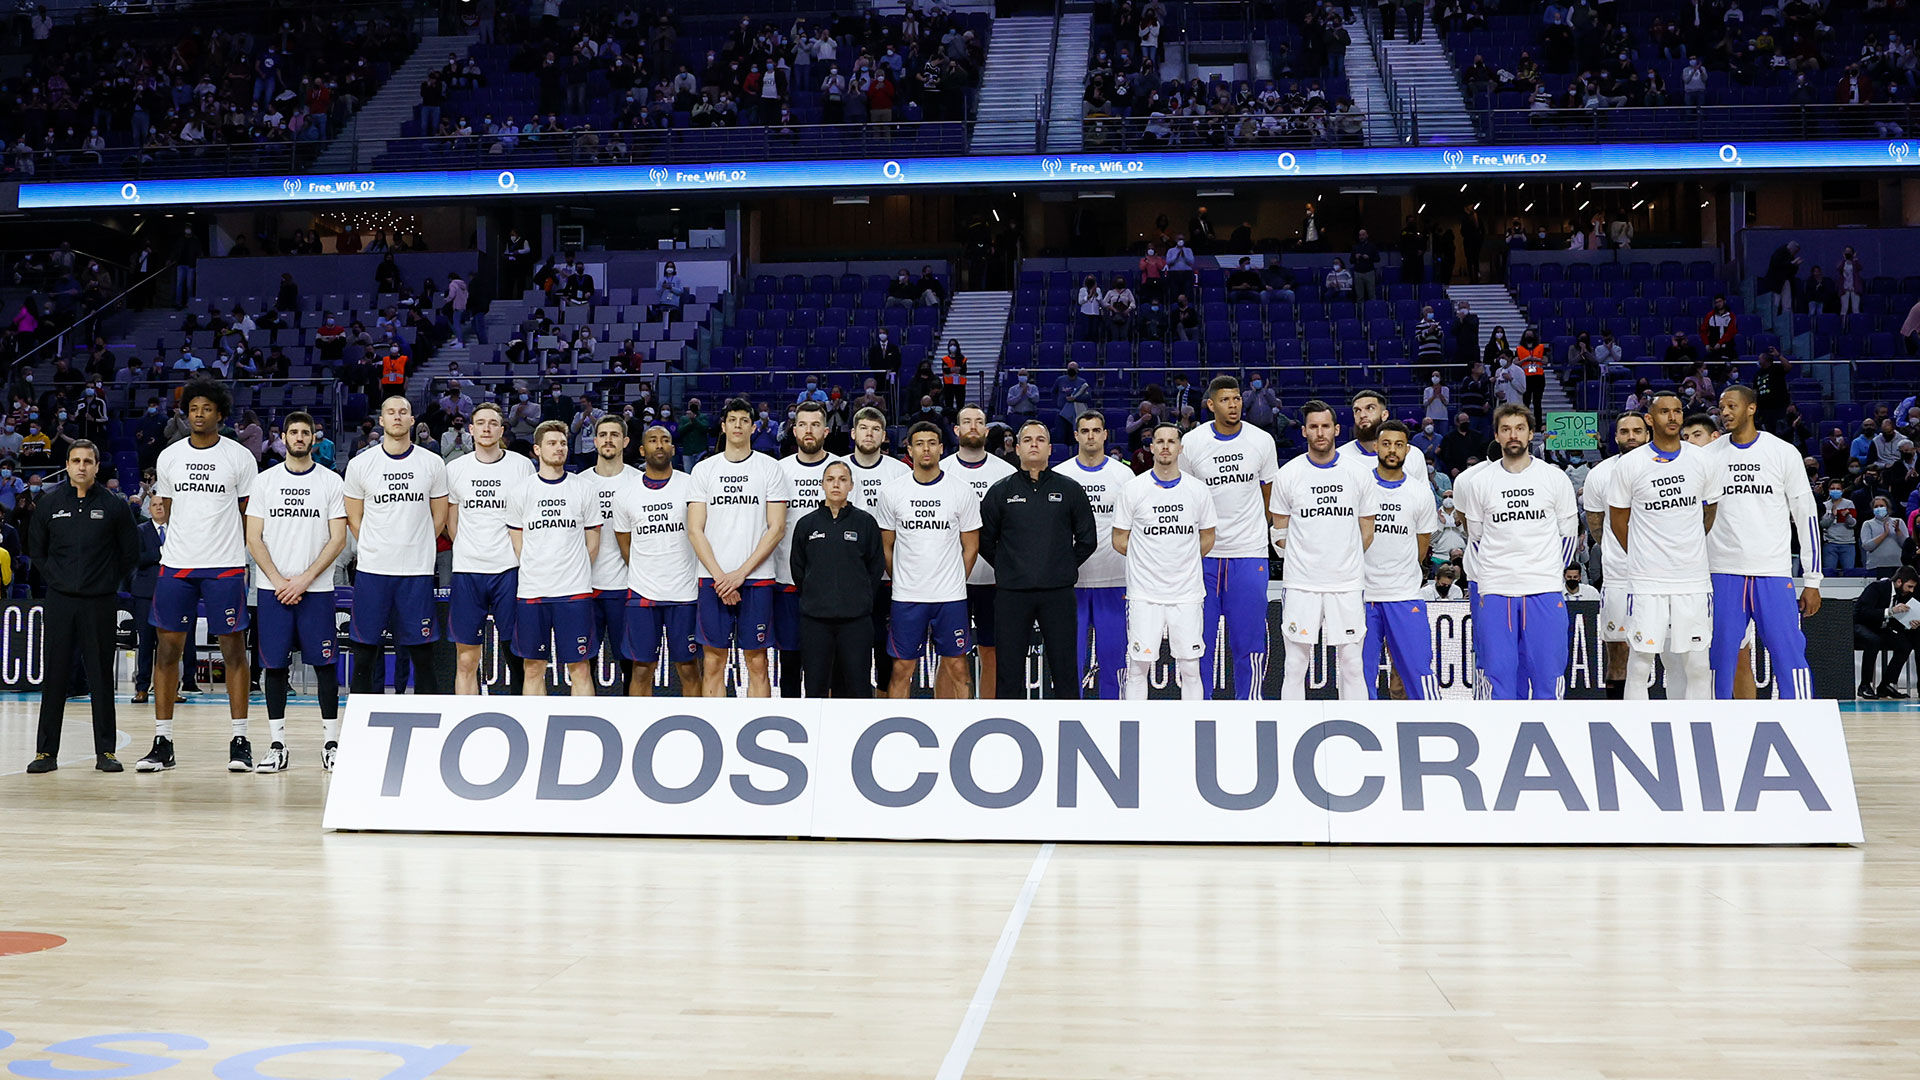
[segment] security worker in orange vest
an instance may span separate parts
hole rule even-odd
[[[397,346],[389,346],[382,358],[380,383],[383,394],[404,392],[410,358]]]
[[[1525,377],[1525,405],[1533,413],[1535,425],[1539,428],[1544,429],[1543,399],[1547,368],[1547,348],[1540,342],[1537,330],[1529,327],[1523,334],[1515,353],[1516,361]]]

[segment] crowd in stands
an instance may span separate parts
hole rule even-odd
[[[128,21],[111,18],[69,25],[43,21],[36,15],[19,74],[0,80],[0,99],[10,104],[0,115],[0,135],[5,141],[4,175],[27,180],[72,166],[190,160],[222,148],[321,143],[337,133],[412,49],[417,38],[404,21],[377,15],[359,19],[316,12],[277,18],[244,10],[202,18]]]

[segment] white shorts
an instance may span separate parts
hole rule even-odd
[[[1313,592],[1298,588],[1290,588],[1285,593],[1282,610],[1283,636],[1293,641],[1312,644],[1324,633],[1325,644],[1331,647],[1364,642],[1366,627],[1363,594],[1360,590],[1339,593]]]
[[[1173,660],[1197,660],[1204,654],[1203,619],[1203,601],[1172,604],[1130,599],[1127,603],[1127,633],[1129,654],[1132,659],[1142,661],[1158,660],[1161,640],[1168,640]]]
[[[1680,594],[1635,592],[1629,599],[1627,621],[1629,643],[1635,651],[1685,653],[1708,650],[1712,635],[1712,594],[1708,592]]]
[[[1602,642],[1627,642],[1629,638],[1626,617],[1629,604],[1629,591],[1625,586],[1618,587],[1608,586],[1601,589],[1601,603],[1599,615]]]

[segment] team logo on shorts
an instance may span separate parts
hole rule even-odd
[[[329,647],[323,648],[320,652],[320,658],[324,661],[331,661],[334,657],[334,650]]]
[[[1288,631],[1297,633],[1299,629],[1297,622],[1290,620],[1287,626]]]
[[[423,620],[420,629],[420,635],[423,639],[431,636],[431,620]]]

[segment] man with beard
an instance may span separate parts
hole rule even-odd
[[[652,694],[664,636],[667,661],[676,665],[682,696],[702,696],[701,646],[696,636],[697,575],[700,567],[687,533],[687,508],[693,478],[673,468],[675,446],[672,432],[657,424],[645,430],[642,440],[644,467],[637,482],[627,485],[615,500],[612,527],[628,571],[624,639],[620,644],[621,654],[633,665],[627,693],[644,698]]]
[[[823,403],[809,400],[799,404],[791,426],[797,452],[778,461],[790,488],[785,532],[774,558],[777,587],[774,592],[772,642],[780,657],[781,697],[803,697],[800,597],[791,564],[793,541],[800,519],[819,507],[824,499],[822,480],[826,465],[839,459],[825,452],[824,445],[828,434],[827,409]],[[809,696],[827,697],[828,687],[813,688]]]
[[[1215,544],[1203,561],[1205,596],[1202,631],[1205,653],[1202,660],[1202,676],[1210,680],[1215,669],[1214,647],[1221,621],[1225,621],[1236,699],[1257,700],[1264,682],[1267,652],[1267,598],[1269,538],[1267,512],[1278,467],[1275,443],[1268,433],[1242,424],[1242,398],[1237,378],[1222,375],[1209,382],[1205,404],[1213,416],[1213,422],[1196,427],[1184,435],[1180,468],[1202,480],[1213,497],[1217,521]]]
[[[1483,697],[1499,700],[1533,699],[1558,699],[1562,694],[1569,651],[1568,621],[1562,576],[1575,551],[1579,509],[1572,485],[1564,471],[1532,456],[1533,415],[1524,405],[1506,404],[1495,411],[1494,427],[1501,458],[1474,472],[1464,486],[1456,481],[1454,499],[1466,522],[1470,549],[1475,550],[1476,650]]]
[[[1368,389],[1357,392],[1350,401],[1354,438],[1337,448],[1342,456],[1364,463],[1369,468],[1374,464],[1375,446],[1381,424],[1391,417],[1386,397],[1379,391]],[[1427,482],[1427,463],[1425,455],[1419,448],[1408,445],[1402,472],[1423,484]]]
[[[854,451],[848,459],[856,487],[854,501],[870,514],[876,514],[881,490],[889,482],[912,471],[904,461],[884,453],[886,422],[884,414],[876,408],[866,407],[854,413],[852,436]],[[892,681],[893,659],[887,652],[888,622],[892,600],[890,575],[884,575],[873,605],[874,658],[873,669],[877,696],[886,697]]]
[[[1411,449],[1406,426],[1397,420],[1386,420],[1377,427],[1377,454],[1371,476],[1376,488],[1374,538],[1365,550],[1365,639],[1362,651],[1362,666],[1369,698],[1378,698],[1378,668],[1383,645],[1390,648],[1390,656],[1409,700],[1426,700],[1440,697],[1432,666],[1431,632],[1424,605],[1419,599],[1423,570],[1439,520],[1431,488],[1420,478],[1409,478],[1402,465]]]
[[[945,461],[971,487],[977,503],[993,485],[1017,471],[1011,463],[987,451],[988,426],[986,412],[976,404],[960,408],[955,421],[955,436],[960,448]],[[967,581],[968,605],[972,621],[973,637],[979,656],[978,696],[983,699],[993,698],[998,684],[995,621],[996,578],[994,569],[985,557],[974,559]],[[1025,663],[1023,656],[1015,659],[1015,663]]]
[[[610,535],[615,503],[620,493],[639,479],[640,471],[625,463],[625,453],[630,441],[626,419],[616,412],[607,414],[595,422],[593,435],[595,455],[594,466],[578,475],[594,495],[595,518],[603,529],[590,580],[593,592],[594,623],[597,639],[608,643],[609,652],[619,669],[619,677],[609,692],[615,696],[625,693],[632,673],[619,648],[624,636],[628,568],[624,557]]]
[[[1605,652],[1606,697],[1617,700],[1624,696],[1625,672],[1628,659],[1626,617],[1631,587],[1625,552],[1606,523],[1607,502],[1614,480],[1614,471],[1624,458],[1649,440],[1646,417],[1637,412],[1625,412],[1616,421],[1616,454],[1599,462],[1588,473],[1581,498],[1591,543],[1601,544],[1602,576],[1600,626]]]
[[[1302,406],[1301,419],[1308,452],[1281,466],[1272,485],[1269,507],[1274,534],[1285,556],[1284,578],[1286,589],[1282,614],[1285,655],[1281,699],[1303,701],[1314,641],[1322,639],[1335,654],[1340,699],[1351,701],[1368,699],[1362,656],[1366,629],[1364,605],[1365,553],[1374,538],[1377,486],[1357,457],[1343,456],[1334,448],[1339,429],[1333,407],[1317,399]]]

